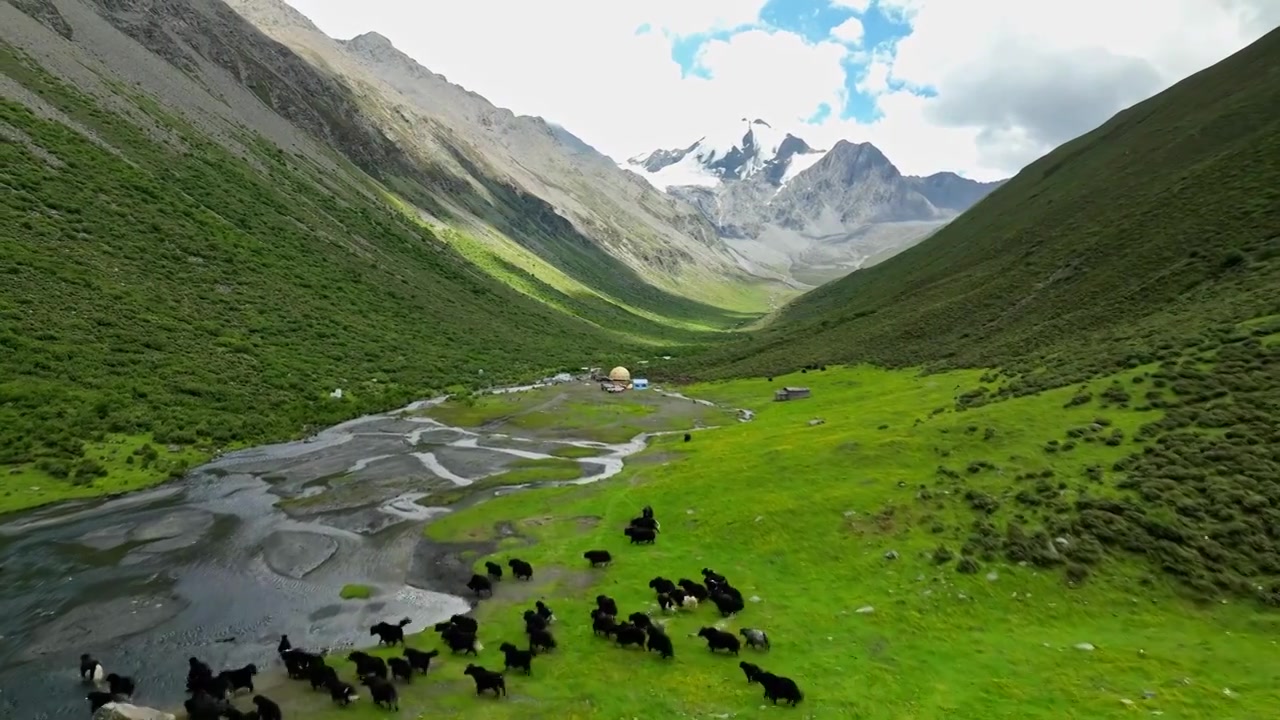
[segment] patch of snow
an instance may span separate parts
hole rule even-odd
[[[721,182],[720,176],[705,167],[703,163],[707,161],[691,153],[678,162],[663,168],[653,173],[646,172],[642,173],[650,182],[660,189],[676,186],[686,186],[717,187]]]
[[[825,156],[825,152],[815,151],[815,152],[799,154],[794,155],[790,158],[788,166],[781,180],[781,186],[785,186],[790,181],[804,171],[810,168]]]

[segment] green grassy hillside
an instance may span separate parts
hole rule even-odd
[[[55,79],[8,45],[0,45],[0,70],[80,128],[75,129],[8,99],[0,99],[0,414],[0,512],[67,497],[130,489],[176,474],[216,449],[294,436],[360,413],[387,409],[450,386],[527,380],[549,370],[648,357],[707,335],[690,321],[698,304],[683,300],[670,306],[684,323],[667,323],[659,313],[661,292],[636,299],[643,312],[584,292],[572,295],[524,272],[518,290],[474,263],[404,210],[404,202],[380,203],[371,198],[395,196],[358,171],[337,175],[248,135],[240,139],[250,156],[239,158],[143,96],[120,86],[117,100],[132,103],[129,117]],[[704,326],[733,326],[747,316],[707,307]]]
[[[1280,431],[1280,345],[1280,94],[1280,30],[1119,116],[1032,165],[935,236],[887,262],[821,288],[795,302],[748,344],[715,350],[689,371],[709,375],[763,375],[808,365],[807,382],[823,364],[855,359],[896,367],[997,368],[965,380],[932,412],[969,411],[1009,399],[1075,390],[1063,409],[1098,403],[1112,411],[1163,412],[1131,433],[1081,426],[1042,440],[1049,453],[1089,443],[1143,444],[1126,458],[1097,466],[1112,495],[1072,499],[1056,514],[1112,550],[1127,552],[1172,575],[1197,596],[1244,595],[1280,606]],[[1063,503],[1049,482],[1025,498]]]
[[[1123,112],[1100,127],[1041,158],[930,239],[881,264],[815,290],[785,308],[771,328],[753,340],[688,369],[693,375],[720,376],[781,372],[811,363],[870,361],[897,366],[931,363],[947,366],[1030,368],[1043,364],[1048,372],[1072,380],[1172,355],[1177,348],[1209,341],[1218,326],[1280,311],[1280,103],[1276,69],[1280,59],[1280,31],[1275,31],[1228,59]]]
[[[1152,490],[1148,517],[1131,512],[1124,463],[1148,456],[1144,428],[1170,417],[1166,407],[1119,405],[1114,387],[1150,386],[1151,369],[1140,368],[1072,387],[961,410],[953,407],[957,389],[979,383],[981,370],[930,374],[859,367],[687,388],[689,394],[756,411],[756,420],[699,432],[686,444],[679,435],[659,438],[620,475],[594,486],[532,491],[493,499],[432,522],[426,533],[440,542],[499,540],[490,559],[524,558],[536,566],[532,584],[506,580],[476,609],[485,648],[476,659],[442,653],[427,679],[400,689],[402,712],[444,718],[766,717],[776,713],[736,667],[741,658],[795,679],[806,694],[796,718],[1026,718],[1097,720],[1128,717],[1261,718],[1280,703],[1280,666],[1273,662],[1280,616],[1220,591],[1196,602],[1178,580],[1113,543],[1115,536],[1169,548],[1169,511]],[[535,659],[532,677],[509,673],[507,699],[478,698],[462,671],[468,661],[501,670],[501,642],[522,642],[521,612],[541,597],[556,612],[557,651]],[[703,566],[725,574],[749,600],[743,613],[723,621],[711,606],[663,617],[646,583],[654,576],[698,578]],[[644,610],[667,622],[677,657],[669,661],[592,636],[587,614],[599,592],[615,597],[624,613]],[[1174,490],[1179,506],[1200,502],[1201,524],[1187,530],[1213,537],[1225,565],[1252,543],[1253,521]],[[293,712],[320,719],[381,717],[370,705],[333,709],[326,697],[272,675],[267,692]],[[764,628],[774,644],[768,652],[744,649],[740,658],[711,655],[693,632],[711,624]],[[654,546],[629,546],[620,531],[645,503],[654,506],[663,530]],[[772,403],[772,389],[781,382],[810,384],[812,399]],[[1170,550],[1164,569],[1195,574],[1204,568],[1195,554]],[[615,555],[610,568],[589,571],[581,554],[598,547]],[[429,631],[408,641],[426,649],[442,645]],[[349,662],[333,659],[344,679],[354,672]]]

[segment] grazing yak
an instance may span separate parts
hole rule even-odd
[[[590,550],[583,553],[584,559],[587,559],[592,567],[599,567],[608,566],[612,562],[611,554],[605,550]]]
[[[466,587],[471,590],[479,597],[486,594],[491,598],[493,594],[492,583],[487,577],[478,574],[474,574],[468,582]]]
[[[369,633],[371,636],[376,635],[379,637],[379,645],[384,644],[390,646],[398,643],[403,645],[405,634],[404,628],[411,623],[411,618],[405,617],[395,625],[385,622],[380,622],[372,626]]]
[[[655,544],[657,532],[651,529],[629,526],[624,530],[624,534],[630,539],[631,544]]]
[[[510,559],[508,564],[512,571],[514,577],[518,580],[531,580],[533,575],[533,569],[531,564],[525,561],[518,559]]]
[[[469,664],[464,671],[465,675],[471,676],[475,681],[477,695],[481,695],[485,690],[492,690],[496,699],[500,695],[506,695],[505,679],[501,673],[495,672],[473,664]]]

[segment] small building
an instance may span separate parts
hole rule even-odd
[[[649,381],[645,378],[633,378],[631,384],[632,390],[641,390],[648,389],[649,385]]]
[[[784,401],[793,399],[810,398],[810,389],[806,387],[786,387],[775,392],[775,401]]]

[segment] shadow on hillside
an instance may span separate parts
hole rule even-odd
[[[737,335],[679,328],[641,316],[604,298],[591,294],[570,295],[544,282],[525,270],[499,257],[497,261],[505,272],[521,277],[526,282],[536,287],[534,294],[576,316],[598,324],[604,328],[644,339],[675,345],[690,345],[705,344],[718,340],[726,340]]]
[[[491,197],[500,199],[496,206],[472,191],[461,199],[471,209],[510,238],[577,281],[636,306],[664,316],[721,327],[730,327],[753,315],[734,312],[662,290],[647,281],[631,268],[599,247],[596,242],[582,234],[543,199],[491,178],[469,158],[448,141],[442,139],[441,143],[466,172],[482,184]]]

